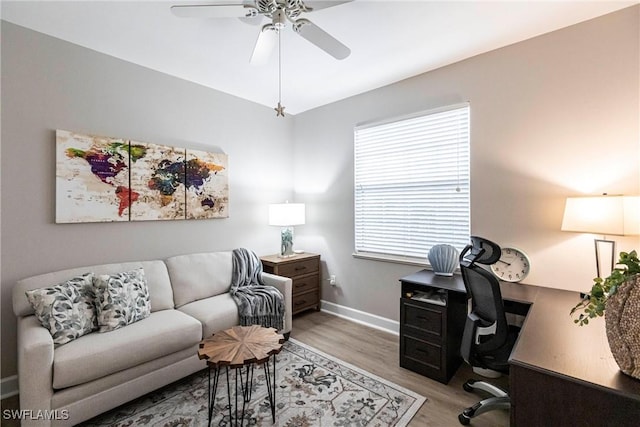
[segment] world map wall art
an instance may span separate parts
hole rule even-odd
[[[56,223],[135,221],[222,218],[228,217],[228,196],[227,155],[108,137],[85,135],[63,130],[56,130]]]

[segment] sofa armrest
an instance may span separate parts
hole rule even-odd
[[[17,339],[18,355],[18,373],[20,409],[29,409],[35,412],[41,410],[50,410],[53,393],[53,371],[54,349],[53,339],[48,330],[43,327],[34,315],[18,317]],[[22,426],[28,426],[33,425],[42,426],[50,424],[41,420],[22,419]]]
[[[272,286],[278,289],[284,295],[285,309],[284,327],[280,332],[284,334],[290,332],[292,328],[292,279],[285,277],[263,272],[261,277],[264,284]]]

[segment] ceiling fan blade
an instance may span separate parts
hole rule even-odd
[[[260,32],[251,57],[250,64],[256,66],[265,64],[268,60],[273,50],[277,43],[278,35],[277,31],[273,29],[268,29],[269,25],[265,25]]]
[[[313,11],[319,10],[331,7],[340,5],[346,3],[352,2],[354,0],[309,0],[304,2],[305,5]]]
[[[293,27],[298,34],[330,55],[337,59],[342,60],[349,56],[351,52],[350,49],[332,36],[310,21],[306,19],[298,19]]]
[[[215,18],[238,17],[246,17],[250,12],[250,8],[245,7],[244,2],[234,3],[228,2],[230,3],[208,4],[184,5],[177,5],[171,6],[171,11],[175,16],[189,18]]]

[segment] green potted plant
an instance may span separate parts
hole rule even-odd
[[[579,325],[583,326],[588,324],[590,319],[603,316],[606,309],[606,304],[610,297],[616,294],[620,285],[628,280],[640,272],[640,262],[637,253],[634,249],[631,253],[623,252],[620,253],[620,258],[615,268],[607,278],[603,279],[598,277],[594,279],[594,283],[589,294],[571,309],[571,315],[581,310],[583,311],[573,322]]]
[[[571,311],[572,315],[578,311],[583,311],[574,321],[578,326],[588,325],[590,319],[604,315],[607,340],[614,359],[622,372],[636,379],[640,379],[640,261],[635,250],[629,253],[621,252],[619,261],[615,268],[606,279],[596,278],[588,297],[579,302]]]

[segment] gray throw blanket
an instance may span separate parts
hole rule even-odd
[[[266,285],[261,281],[262,263],[255,253],[244,248],[239,248],[232,251],[233,268],[230,292],[238,307],[241,326],[258,324],[265,327],[272,327],[278,330],[283,329],[284,307],[284,297],[275,287]]]

